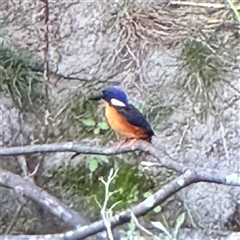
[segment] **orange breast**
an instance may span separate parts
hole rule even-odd
[[[115,108],[108,105],[107,105],[105,110],[105,114],[112,129],[116,131],[116,132],[129,138],[144,139],[148,139],[149,137],[145,132],[144,130],[138,127],[129,124],[123,116],[119,114]]]

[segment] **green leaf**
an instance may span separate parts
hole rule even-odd
[[[129,230],[133,232],[133,230],[134,232],[136,228],[136,224],[133,218],[131,218],[131,220],[129,224],[128,223]]]
[[[153,210],[155,213],[159,213],[161,210],[161,206],[158,206],[153,209]]]
[[[109,125],[105,122],[100,122],[96,125],[101,129],[104,130],[108,130],[109,129]]]
[[[152,192],[148,191],[149,192],[145,192],[143,195],[144,198],[147,198],[151,196],[152,194]]]
[[[151,221],[151,224],[162,231],[167,235],[171,237],[171,235],[163,225],[162,223],[158,221],[158,222]]]
[[[100,162],[105,163],[109,163],[109,161],[108,157],[103,155],[100,155],[98,156],[97,157],[98,162],[102,163]]]
[[[177,238],[178,231],[182,224],[184,223],[186,215],[184,211],[180,216],[179,215],[176,221],[176,224],[174,230],[174,239],[178,239]]]
[[[100,133],[100,128],[98,127],[94,129],[94,134],[96,135]]]
[[[92,127],[96,125],[95,121],[92,119],[86,119],[82,120],[82,121],[85,126]]]
[[[93,172],[97,169],[98,165],[98,163],[96,159],[92,159],[89,164],[89,169],[92,173]]]

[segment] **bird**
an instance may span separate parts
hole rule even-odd
[[[119,88],[113,87],[108,87],[103,89],[101,93],[90,98],[92,100],[99,100],[103,99],[106,103],[105,111],[105,115],[111,128],[120,135],[124,136],[126,139],[122,142],[124,143],[130,140],[134,142],[138,140],[144,140],[151,143],[154,133],[150,125],[143,114],[139,110],[129,103],[127,96],[124,91]]]

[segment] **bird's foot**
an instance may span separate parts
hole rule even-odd
[[[116,146],[115,148],[118,149],[122,147],[124,145],[128,147],[132,147],[137,140],[138,139],[132,139],[128,138],[124,140],[119,142]]]
[[[115,147],[117,149],[121,148],[127,141],[127,139],[125,140],[123,140],[118,143]]]
[[[126,145],[127,147],[131,147],[136,143],[138,139],[129,139],[128,143],[126,143]]]

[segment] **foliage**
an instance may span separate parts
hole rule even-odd
[[[151,221],[151,224],[157,229],[161,231],[158,235],[155,230],[154,233],[149,232],[149,231],[140,225],[138,221],[135,217],[133,217],[128,225],[128,229],[125,233],[125,231],[121,231],[122,236],[121,239],[124,240],[140,240],[138,239],[145,240],[156,240],[160,239],[165,240],[177,240],[178,233],[180,228],[184,222],[186,215],[184,211],[182,214],[178,216],[175,223],[175,226],[170,232],[161,222],[157,221],[155,222]],[[148,237],[144,237],[138,230],[138,228],[142,230],[144,232],[148,234]]]
[[[103,204],[105,191],[103,184],[99,181],[99,177],[103,175],[103,179],[107,177],[109,172],[112,167],[111,161],[105,156],[95,156],[89,158],[85,166],[80,166],[76,167],[70,166],[54,170],[53,172],[54,179],[58,179],[60,187],[63,191],[70,191],[74,194],[82,195],[88,197],[89,203],[94,210],[95,214],[99,214],[99,207],[95,200],[96,198],[101,205]],[[118,193],[112,195],[108,202],[107,208],[109,208],[117,202],[119,202],[114,209],[114,211],[119,211],[127,208],[131,206],[131,204],[138,202],[141,199],[143,199],[143,194],[146,190],[154,187],[154,180],[150,178],[150,176],[144,174],[139,170],[137,166],[132,165],[128,164],[120,164],[117,176],[111,183],[109,187],[109,192],[118,191]]]
[[[201,118],[206,118],[207,114],[214,106],[213,100],[215,96],[214,82],[220,81],[224,77],[223,64],[217,56],[208,45],[203,42],[195,40],[187,40],[183,48],[182,52],[183,66],[187,72],[185,77],[181,83],[181,89],[187,93],[190,97],[194,103],[200,104],[201,114]]]
[[[221,63],[217,59],[208,46],[201,42],[194,40],[190,41],[190,40],[186,42],[182,52],[184,62],[186,67],[189,74],[187,75],[192,79],[186,79],[184,83],[185,86],[189,86],[189,90],[195,93],[198,87],[210,87],[213,82],[218,81],[221,74]],[[190,77],[194,75],[197,77]]]
[[[103,114],[99,114],[99,102],[91,101],[87,98],[86,94],[81,91],[80,90],[66,99],[62,99],[62,101],[57,103],[56,107],[53,109],[51,117],[54,130],[54,135],[52,135],[52,141],[58,141],[64,138],[64,140],[71,141],[79,139],[88,138],[92,139],[97,137],[102,139],[103,144],[114,138],[115,135],[113,131],[110,130],[108,123],[104,121]]]
[[[239,4],[239,8],[238,10],[236,4],[237,6],[237,0],[235,2],[230,0],[227,0],[227,1],[229,5],[233,11],[235,15],[237,20],[238,20],[238,21],[240,25],[240,6]]]
[[[44,100],[44,96],[42,92],[42,79],[44,70],[43,63],[35,61],[22,54],[16,52],[6,47],[0,47],[0,90],[10,95],[17,106],[26,111],[30,111],[35,112],[41,107]]]
[[[96,135],[100,133],[101,131],[102,129],[102,131],[110,129],[109,128],[109,126],[107,122],[102,121],[96,124],[96,122],[91,118],[86,119],[82,120],[82,123],[87,127],[94,127],[94,131],[93,129],[94,134],[96,134]]]
[[[151,222],[154,226],[160,230],[165,234],[165,238],[163,239],[172,240],[176,240],[177,238],[178,232],[182,224],[184,223],[186,216],[185,212],[184,211],[181,215],[180,214],[176,220],[175,226],[173,230],[170,232],[167,230],[161,222]]]

